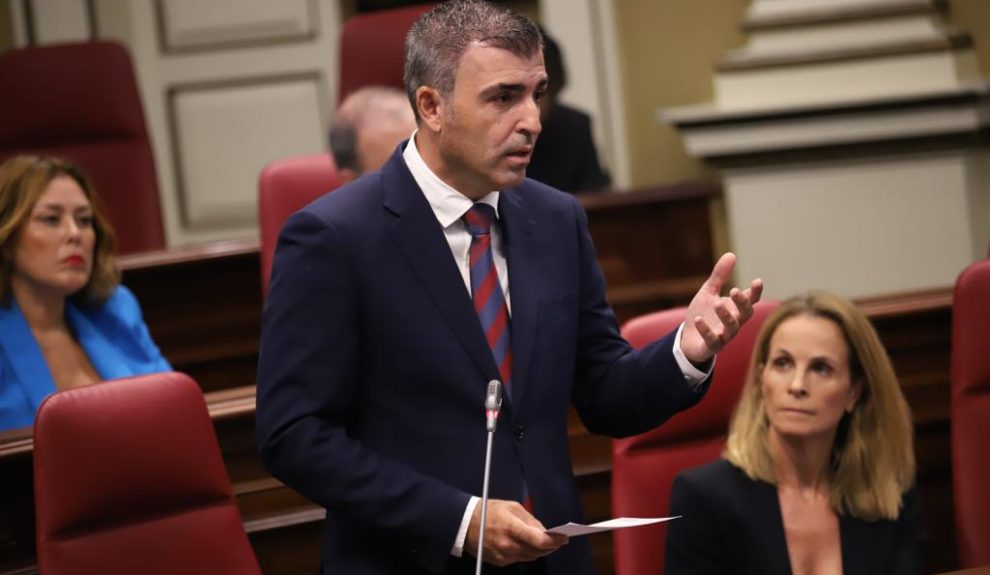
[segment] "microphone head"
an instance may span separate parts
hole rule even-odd
[[[486,410],[493,411],[497,411],[500,409],[502,401],[501,394],[501,382],[497,380],[492,380],[488,382],[486,394],[485,405]]]

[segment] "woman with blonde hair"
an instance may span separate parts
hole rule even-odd
[[[115,236],[88,181],[74,165],[56,158],[19,155],[0,164],[0,430],[32,425],[36,409],[45,397],[57,390],[114,378],[172,369],[151,339],[134,295],[119,283],[120,276],[113,253]]]
[[[665,573],[841,574],[920,573],[918,551],[921,535],[918,498],[913,486],[915,471],[910,413],[889,359],[870,321],[850,302],[832,293],[815,291],[784,301],[765,323],[757,339],[742,395],[731,422],[724,459],[684,472],[675,479],[671,499],[671,514],[683,516],[669,525]]]

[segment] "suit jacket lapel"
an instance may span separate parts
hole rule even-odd
[[[512,399],[518,410],[527,382],[527,375],[535,340],[539,292],[537,278],[537,247],[533,232],[536,223],[525,209],[524,192],[516,188],[500,193],[499,210],[503,233],[503,243],[508,265],[511,303],[511,342],[513,357],[512,382]]]
[[[385,208],[396,216],[393,226],[395,240],[417,277],[467,352],[487,379],[499,379],[499,373],[473,305],[441,227],[429,205],[402,159],[401,146],[382,169]]]
[[[36,410],[44,398],[55,391],[55,383],[41,350],[16,302],[12,300],[10,309],[0,308],[0,347],[6,355],[18,383],[34,409]]]
[[[109,340],[104,333],[99,330],[90,317],[74,306],[71,302],[67,302],[66,311],[67,320],[92,365],[102,380],[114,379],[133,375],[127,364],[126,358],[122,353],[120,347]]]
[[[764,546],[759,552],[762,559],[766,561],[765,573],[792,573],[783,522],[782,512],[776,486],[760,481],[747,480],[754,488],[751,494],[753,503],[752,508],[753,513],[761,516],[753,524],[764,527],[764,533],[756,538],[758,544]]]
[[[840,515],[839,520],[841,553],[844,575],[859,575],[877,572],[877,565],[871,565],[869,560],[876,557],[884,557],[875,546],[879,543],[875,533],[871,529],[869,523],[847,515]]]

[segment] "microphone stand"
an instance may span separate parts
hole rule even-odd
[[[501,405],[501,383],[497,380],[490,380],[487,387],[485,404],[486,416],[486,429],[488,434],[485,461],[481,504],[481,522],[480,526],[475,575],[481,575],[485,532],[491,461],[494,434]]]

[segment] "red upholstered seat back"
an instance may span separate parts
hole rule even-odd
[[[102,199],[118,237],[118,253],[128,253],[161,249],[166,247],[154,161],[147,133],[143,109],[129,55],[121,45],[110,42],[88,42],[25,48],[0,54],[0,132],[0,162],[20,152],[61,156],[80,166]]]
[[[958,278],[954,291],[951,363],[951,431],[954,493],[959,559],[961,567],[972,567],[990,564],[990,457],[986,456],[990,443],[990,396],[990,258],[972,263]]]
[[[341,29],[340,60],[340,89],[338,102],[342,102],[350,93],[362,87],[374,85],[403,88],[404,50],[406,34],[417,18],[431,8],[432,4],[381,10],[355,15],[346,21]]]
[[[286,158],[272,162],[263,169],[259,179],[259,222],[261,242],[261,265],[263,293],[267,293],[275,249],[281,227],[289,216],[317,198],[341,185],[332,157],[327,153]]]
[[[778,306],[776,301],[764,301],[757,304],[753,317],[717,357],[714,376],[707,394],[698,405],[676,416],[660,427],[644,434],[613,441],[611,498],[613,517],[656,517],[669,515],[669,497],[674,478],[679,472],[717,459],[723,449],[730,417],[743,387],[753,345],[764,320]],[[620,530],[613,533],[616,575],[663,575],[666,526],[657,526]],[[684,320],[686,309],[682,307],[650,314],[629,320],[622,328],[622,334],[633,346],[639,348],[673,330]]]
[[[52,394],[39,408],[34,428],[34,471],[38,560],[41,573],[48,575],[182,574],[187,575],[260,574],[260,570],[244,531],[202,392],[188,376],[177,373],[159,373],[80,387]]]

